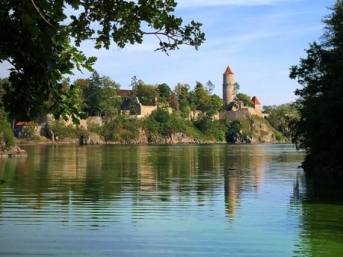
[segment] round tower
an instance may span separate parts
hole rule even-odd
[[[229,66],[228,66],[223,75],[223,98],[224,106],[228,106],[231,102],[234,102],[235,96],[235,81],[234,74],[231,70]]]

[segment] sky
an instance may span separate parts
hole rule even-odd
[[[174,14],[182,18],[186,24],[192,20],[203,23],[202,30],[206,35],[206,40],[197,50],[189,46],[181,46],[179,50],[169,52],[169,56],[159,51],[154,51],[158,46],[158,42],[154,36],[145,37],[143,44],[129,45],[123,50],[112,44],[109,50],[95,50],[91,41],[81,45],[81,50],[88,56],[96,56],[98,59],[94,67],[101,76],[108,76],[121,85],[121,89],[130,89],[131,80],[134,76],[148,84],[156,84],[167,83],[172,90],[178,83],[189,84],[193,89],[197,81],[205,84],[210,80],[215,86],[214,93],[222,98],[223,73],[228,65],[235,75],[236,82],[240,84],[240,92],[253,96],[257,96],[262,105],[276,105],[293,102],[297,98],[294,94],[295,89],[301,87],[296,81],[289,79],[290,66],[299,64],[300,58],[306,57],[305,51],[313,41],[319,41],[323,31],[322,18],[331,12],[326,8],[332,6],[336,0],[179,0]],[[91,73],[83,70],[83,73],[77,72],[71,77],[71,81],[81,78],[89,78]],[[8,76],[8,64],[0,64],[0,78]]]

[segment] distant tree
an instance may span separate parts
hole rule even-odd
[[[93,116],[103,116],[108,117],[113,116],[117,114],[122,100],[118,97],[116,97],[116,93],[120,86],[120,85],[108,77],[106,76],[101,76],[95,71],[88,80],[88,84],[84,81],[78,81],[77,86],[79,82],[84,84],[81,85],[84,88],[82,93],[85,103],[84,111]]]
[[[237,95],[238,94],[240,89],[240,85],[236,82],[234,85],[234,94]]]
[[[204,88],[203,84],[200,82],[196,81],[196,84],[195,89],[200,88],[198,87],[203,88]]]
[[[133,89],[131,90],[130,95],[132,97],[138,97],[139,100],[142,105],[152,105],[155,101],[159,95],[158,88],[157,86],[153,85],[149,85],[145,84],[142,80],[137,80],[139,81],[134,81]]]
[[[171,92],[170,98],[169,101],[169,107],[173,108],[175,110],[179,110],[179,103],[175,92]]]
[[[167,84],[163,83],[163,84],[158,85],[157,89],[159,94],[159,101],[162,102],[168,103],[171,97],[171,94],[172,92],[170,88]]]
[[[272,112],[272,109],[273,111],[276,107],[276,105],[268,106],[264,105],[266,106],[262,106],[262,111],[263,113],[267,113],[268,114]]]
[[[204,87],[200,86],[194,89],[194,96],[193,103],[197,110],[199,110],[203,112],[205,112],[208,110],[210,102],[210,96],[208,92]]]
[[[7,113],[5,112],[2,100],[2,98],[5,94],[4,85],[10,83],[7,78],[3,79],[0,78],[0,149],[2,145],[9,146],[14,145],[15,141],[13,131],[11,127],[11,123],[9,122]]]
[[[291,136],[290,129],[290,124],[295,122],[299,120],[299,114],[294,104],[281,104],[281,105],[273,107],[271,107],[269,111],[269,115],[267,119],[271,126],[283,134],[284,136],[289,137]]]
[[[211,115],[213,115],[222,109],[223,105],[223,101],[222,100],[219,96],[215,95],[211,95],[210,98],[210,99],[207,112]]]
[[[153,111],[150,116],[146,119],[145,123],[148,130],[149,130],[150,134],[154,134],[154,138],[155,136],[160,135],[165,138],[171,138],[173,133],[178,132],[182,132],[183,130],[183,123],[178,116],[172,113],[171,115],[168,111],[168,110],[162,108],[158,108],[158,109]]]
[[[100,78],[99,74],[95,71],[88,80],[89,86],[83,89],[83,95],[85,102],[85,106],[84,110],[88,115],[93,116],[97,116],[101,114],[101,111],[99,105],[100,98],[99,100],[101,85]]]
[[[241,102],[243,102],[245,106],[252,107],[253,105],[252,98],[246,94],[242,93],[238,93],[236,96],[236,101]]]
[[[191,110],[189,101],[189,97],[190,93],[189,90],[190,88],[188,84],[180,84],[180,83],[175,87],[174,91],[178,100],[179,104],[179,110],[181,113],[183,117],[188,117]]]
[[[102,78],[101,76],[101,85],[99,99],[99,108],[101,112],[101,115],[107,118],[112,118],[118,114],[120,110],[120,106],[123,100],[119,97],[117,97],[117,92],[120,88],[120,85],[108,77],[107,76],[103,76]]]
[[[205,87],[209,94],[212,95],[213,91],[215,87],[215,85],[209,80],[206,84],[206,86]]]

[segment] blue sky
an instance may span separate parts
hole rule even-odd
[[[142,45],[129,45],[124,49],[120,49],[113,44],[109,50],[95,50],[90,41],[80,46],[86,55],[99,57],[94,69],[101,75],[108,76],[120,84],[122,89],[130,89],[131,78],[135,76],[148,84],[155,84],[166,83],[173,89],[177,83],[188,84],[193,88],[197,80],[204,84],[210,79],[215,86],[214,93],[222,97],[222,75],[228,65],[234,73],[236,81],[241,85],[240,92],[253,96],[257,96],[262,105],[276,105],[295,101],[294,90],[300,86],[294,81],[289,79],[289,67],[298,64],[301,57],[305,57],[305,51],[311,42],[317,41],[323,32],[322,18],[331,12],[325,7],[334,5],[335,0],[178,0],[179,4],[174,15],[181,16],[186,23],[193,19],[203,24],[203,30],[206,35],[206,41],[197,52],[194,48],[187,46],[181,46],[180,50],[169,52],[169,56],[162,52],[153,52],[159,42],[152,36],[146,38]],[[82,73],[76,72],[71,80],[78,78],[89,78],[90,72]],[[0,77],[7,77],[6,65],[2,64],[0,68]]]

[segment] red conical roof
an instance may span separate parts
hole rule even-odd
[[[252,99],[253,104],[256,105],[260,105],[260,103],[256,96],[253,96]]]
[[[229,66],[228,66],[225,71],[224,74],[225,75],[233,74],[232,75],[234,74],[231,70]]]

